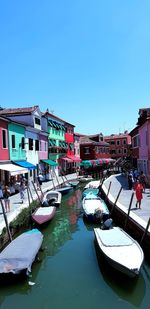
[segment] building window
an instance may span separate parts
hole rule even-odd
[[[15,135],[11,135],[12,147],[14,150],[16,148],[15,145],[16,147],[15,142]]]
[[[127,153],[127,149],[125,147],[124,152],[125,155]]]
[[[139,135],[137,135],[133,137],[132,140],[133,147],[139,147],[140,145],[139,140],[140,142],[139,137]]]
[[[125,145],[126,144],[126,140],[123,140],[123,144]]]
[[[40,140],[40,151],[42,151],[42,142]]]
[[[110,142],[111,145],[115,145],[115,141],[113,140],[111,141]]]
[[[29,138],[29,150],[33,150],[33,139]]]
[[[117,145],[120,145],[120,141],[118,139],[116,142]]]
[[[25,138],[23,136],[21,140],[21,146],[23,150],[25,147]]]
[[[90,154],[89,147],[85,147],[84,150],[84,154]]]
[[[45,142],[45,151],[47,151],[47,142]]]
[[[35,150],[38,151],[39,151],[39,140],[35,140]]]
[[[35,124],[40,125],[41,123],[40,119],[39,118],[35,118]]]
[[[7,148],[7,144],[6,135],[6,130],[2,129],[2,146],[3,148]]]

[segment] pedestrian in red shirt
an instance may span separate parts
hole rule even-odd
[[[143,191],[143,188],[144,190],[143,185],[138,181],[140,180],[137,180],[135,185],[134,188],[136,195],[136,199],[137,199],[136,203],[136,207],[138,207],[139,204],[139,209],[141,209],[141,201],[143,197],[143,193],[142,195]]]

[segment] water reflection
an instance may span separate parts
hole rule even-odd
[[[94,240],[94,244],[98,263],[100,271],[104,280],[111,288],[120,298],[125,300],[137,307],[141,304],[145,295],[146,288],[145,283],[145,281],[142,272],[142,270],[140,274],[137,278],[129,278],[126,276],[118,272],[109,265],[100,252],[97,243],[95,239]]]
[[[81,205],[80,200],[81,196],[81,192],[80,190],[76,190],[71,194],[66,195],[62,198],[62,202],[60,207],[57,210],[56,215],[53,221],[52,221],[50,225],[48,225],[44,232],[45,238],[44,242],[47,249],[46,254],[50,256],[54,256],[59,250],[67,241],[72,239],[72,234],[76,232],[78,228],[77,222],[79,217],[80,217],[81,211]]]

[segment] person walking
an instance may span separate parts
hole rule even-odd
[[[43,176],[40,172],[37,178],[38,182],[38,189],[41,190],[42,183],[43,179]]]
[[[143,185],[139,182],[141,181],[137,180],[134,187],[135,192],[136,196],[136,209],[139,205],[139,209],[141,209],[141,201],[143,197],[143,193],[142,195],[143,191]]]
[[[26,188],[24,179],[22,179],[20,183],[20,197],[22,204],[24,199],[24,194],[25,188]]]
[[[130,191],[133,187],[133,175],[131,171],[130,171],[128,175],[128,187]]]
[[[9,196],[10,198],[10,192],[8,187],[7,184],[4,188],[3,196],[4,200],[5,210],[6,212],[10,212],[10,201]]]

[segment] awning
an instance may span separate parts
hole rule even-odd
[[[55,161],[48,159],[44,160],[40,160],[43,162],[49,165],[55,167],[53,166],[58,166],[58,165]]]
[[[95,166],[97,165],[110,164],[108,163],[113,162],[113,159],[109,158],[102,158],[100,159],[86,160],[84,160],[81,162],[81,166],[85,166],[89,167],[87,166],[93,166],[91,165]]]
[[[92,166],[92,162],[89,160],[84,160],[81,162],[81,166],[86,166],[87,167]]]
[[[30,163],[26,161],[14,161],[14,163],[22,167],[24,167],[28,169],[28,170],[32,170],[38,168],[36,166],[31,163]]]
[[[72,161],[73,163],[73,160],[67,157],[65,157],[61,158],[61,159],[71,163]]]
[[[91,160],[91,162],[93,165],[97,165],[97,164],[96,160]]]
[[[0,170],[4,170],[10,172],[10,175],[13,176],[20,174],[28,173],[28,169],[24,168],[21,167],[11,163],[7,163],[9,164],[0,164]]]
[[[71,155],[67,156],[68,158],[75,162],[81,162],[81,159],[78,157],[74,155]]]

